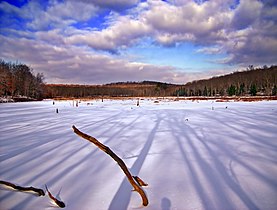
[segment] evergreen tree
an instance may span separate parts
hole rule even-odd
[[[250,87],[250,92],[251,96],[256,96],[257,92],[257,89],[255,84],[252,84]]]
[[[229,96],[232,96],[236,94],[236,87],[233,85],[231,85],[228,89],[227,91]]]
[[[239,95],[243,95],[245,92],[245,85],[243,82],[241,85],[240,83],[239,94]]]

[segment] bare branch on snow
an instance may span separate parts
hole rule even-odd
[[[75,133],[81,137],[93,143],[100,149],[109,155],[116,161],[127,177],[129,182],[133,186],[135,191],[137,191],[140,195],[142,199],[143,205],[146,206],[149,204],[148,199],[145,193],[141,187],[139,181],[137,181],[138,179],[134,178],[129,171],[122,159],[119,158],[111,149],[100,142],[95,138],[84,133],[79,130],[73,125],[72,127]],[[140,179],[139,179],[139,180],[143,181]]]
[[[25,192],[32,191],[38,194],[38,196],[43,196],[45,195],[44,190],[37,188],[30,186],[32,187],[24,187],[17,185],[14,184],[10,182],[0,180],[0,184],[5,185],[19,191],[23,191]]]

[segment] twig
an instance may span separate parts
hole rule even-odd
[[[84,133],[79,130],[73,125],[72,127],[75,133],[85,139],[93,143],[100,149],[109,155],[116,161],[127,177],[129,182],[133,186],[135,191],[137,191],[140,195],[142,199],[143,205],[146,206],[149,204],[148,199],[144,191],[143,190],[137,183],[133,178],[131,174],[123,161],[108,147],[103,144],[93,137],[88,135]]]
[[[37,188],[30,186],[32,187],[25,187],[19,186],[9,182],[0,180],[0,184],[1,184],[11,187],[16,190],[21,191],[32,191],[38,194],[38,196],[43,196],[45,195],[44,190]]]
[[[65,206],[64,202],[61,201],[54,197],[50,192],[47,187],[47,185],[45,185],[46,189],[46,190],[48,193],[48,195],[56,204],[58,206],[61,208],[64,208]]]
[[[140,186],[144,187],[142,186],[148,186],[148,184],[143,181],[140,177],[136,176],[132,176],[139,185]]]

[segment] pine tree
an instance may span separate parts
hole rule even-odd
[[[250,87],[250,92],[251,96],[256,96],[257,92],[257,89],[255,84],[252,84]]]
[[[236,87],[233,85],[231,85],[228,89],[227,91],[229,96],[232,96],[236,94]]]

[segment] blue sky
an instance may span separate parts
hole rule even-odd
[[[33,1],[20,0],[16,1],[0,1],[0,58],[9,61],[18,61],[29,65],[37,72],[44,73],[47,83],[62,83],[101,84],[120,81],[135,81],[152,80],[182,84],[190,81],[224,74],[243,69],[250,65],[259,66],[276,64],[277,58],[277,6],[275,0],[169,0],[165,1],[155,0],[95,0]]]

